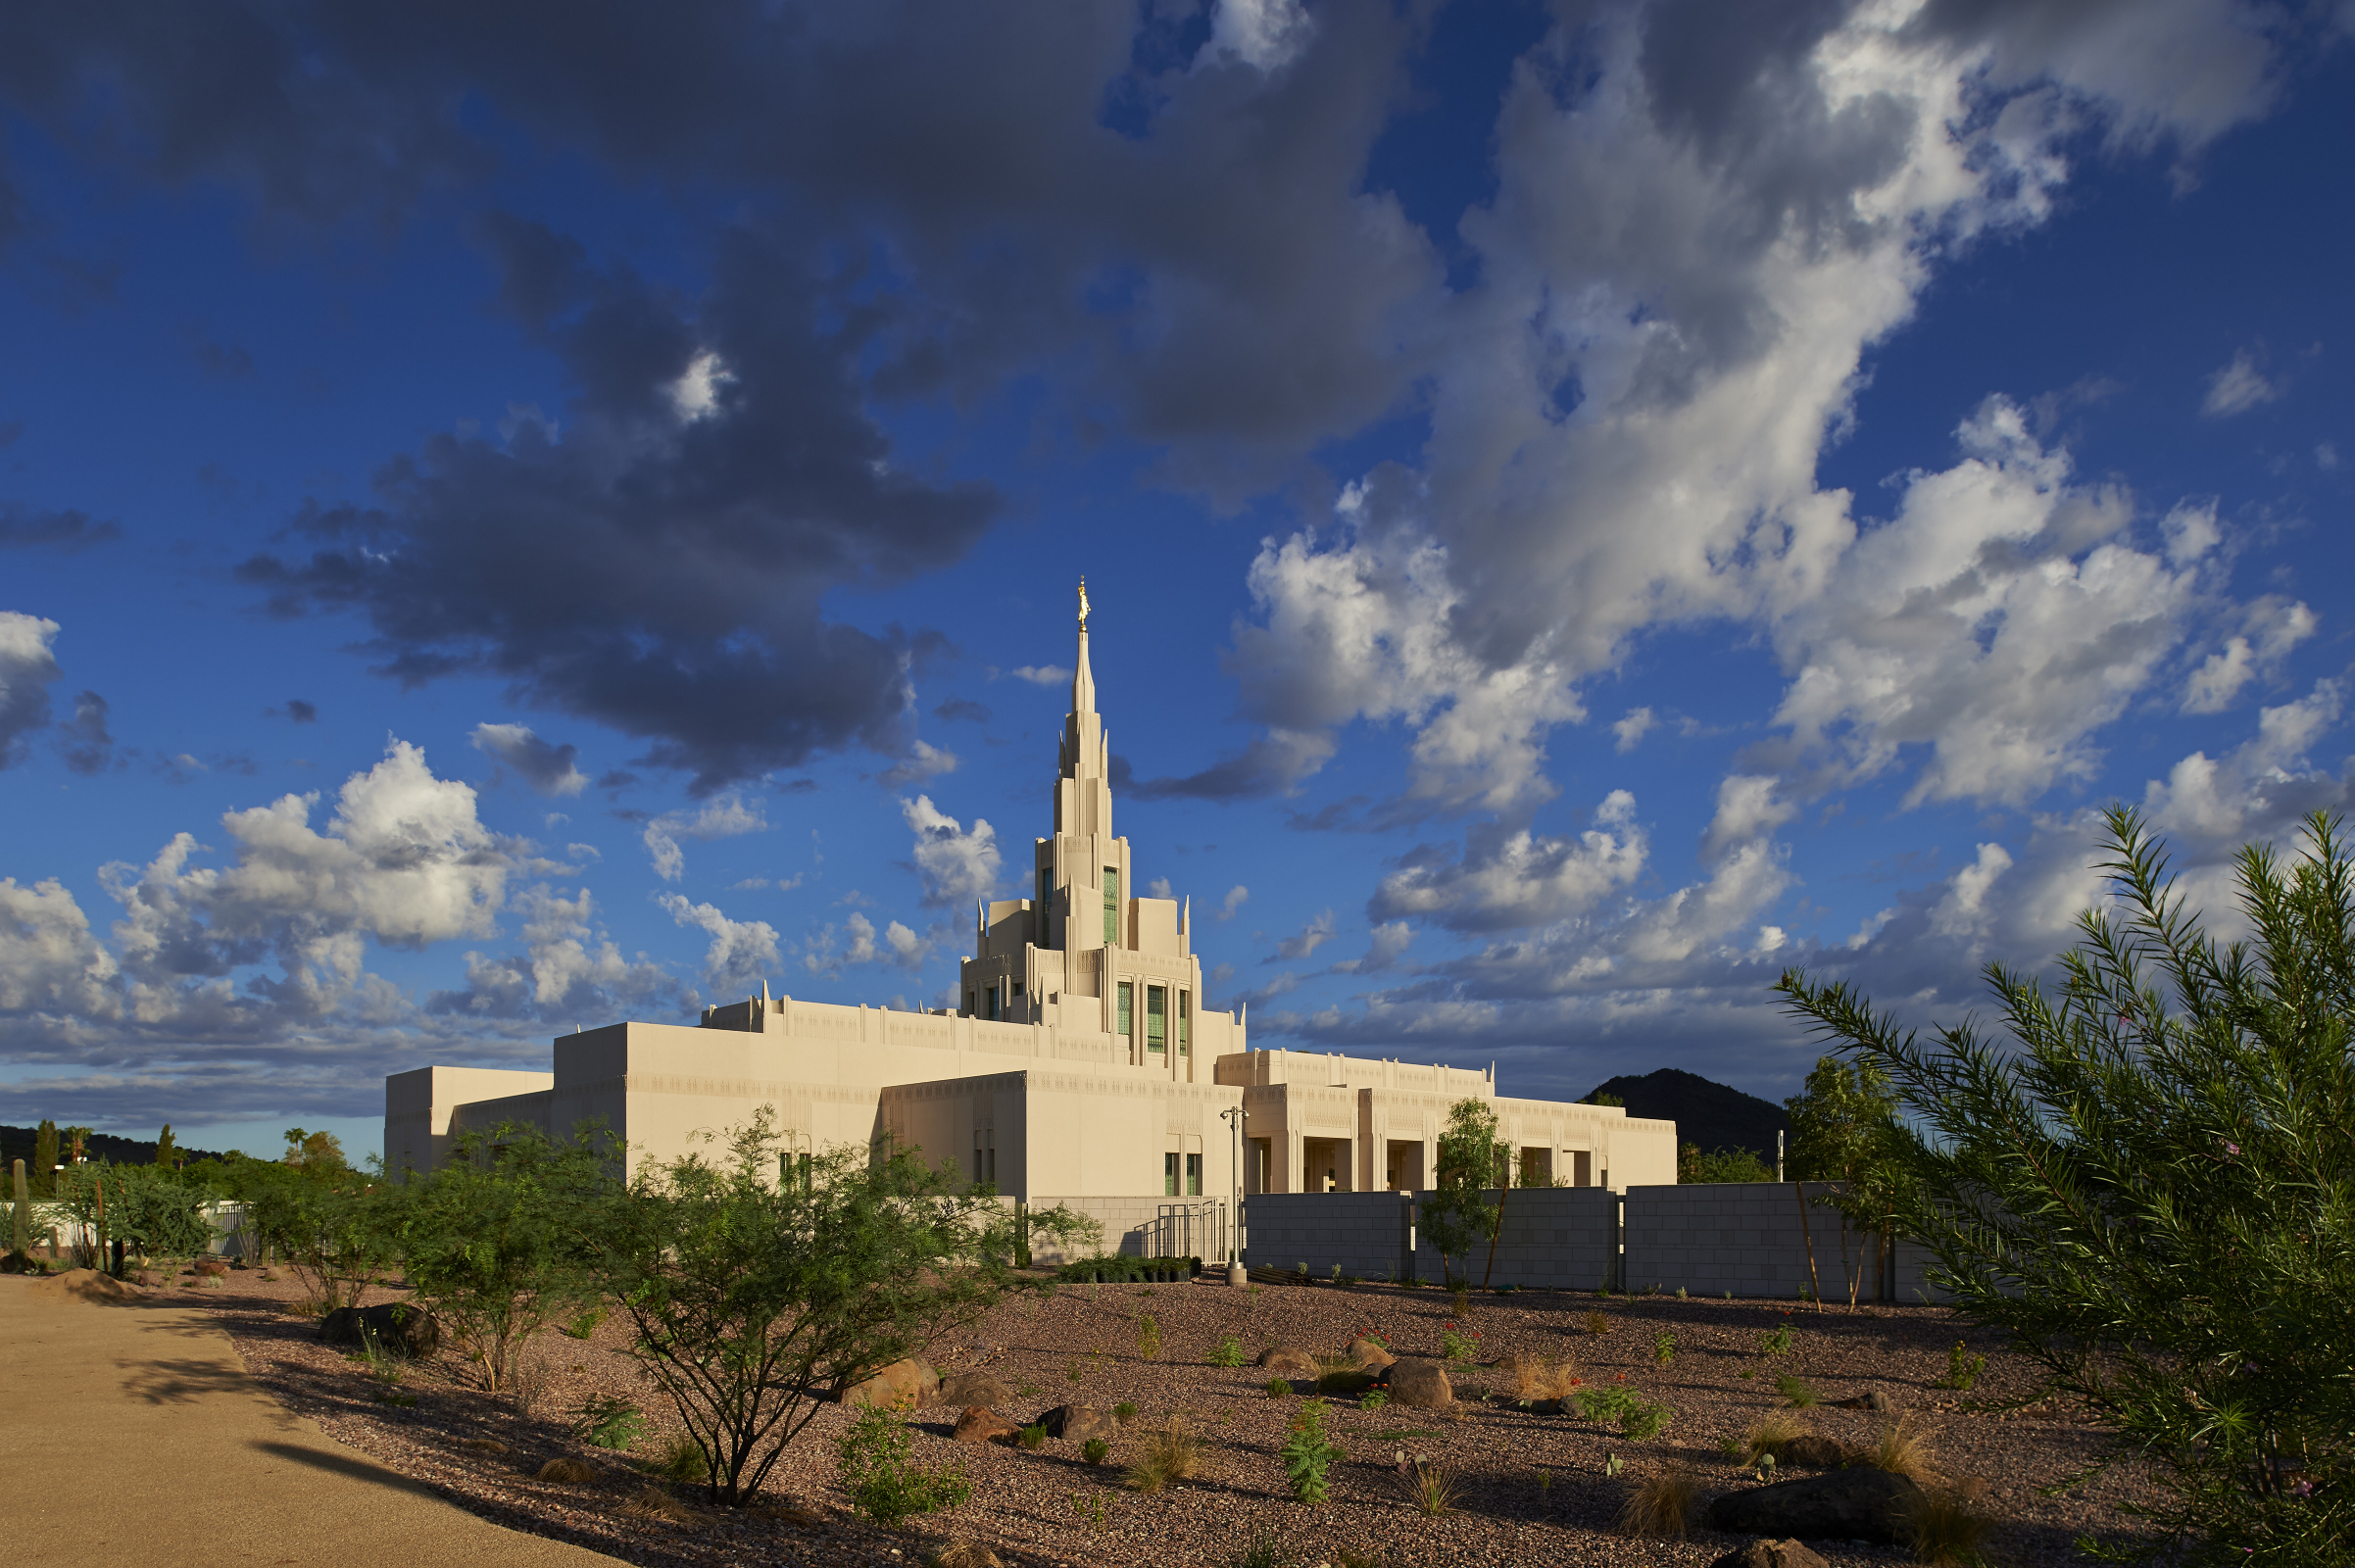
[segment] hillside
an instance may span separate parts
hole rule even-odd
[[[1711,1152],[1719,1149],[1748,1149],[1771,1165],[1775,1157],[1777,1133],[1788,1130],[1788,1117],[1781,1106],[1687,1071],[1667,1067],[1643,1076],[1617,1076],[1600,1085],[1587,1099],[1603,1093],[1620,1097],[1631,1116],[1674,1120],[1678,1125],[1678,1141]]]
[[[93,1133],[85,1142],[85,1152],[89,1157],[117,1164],[153,1164],[157,1150],[157,1141],[130,1139],[103,1133]],[[37,1128],[0,1125],[0,1172],[5,1172],[13,1159],[24,1158],[30,1165],[33,1158]],[[207,1158],[222,1158],[220,1152],[179,1146],[181,1161],[192,1164]]]

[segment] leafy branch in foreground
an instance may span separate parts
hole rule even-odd
[[[1886,1071],[1913,1124],[1897,1139],[1890,1214],[1935,1255],[1932,1277],[1972,1319],[1999,1328],[2043,1370],[2043,1389],[2077,1396],[2155,1466],[2170,1495],[2148,1514],[2163,1534],[2147,1556],[2178,1548],[2199,1563],[2344,1564],[2355,1548],[2355,871],[2334,815],[2310,817],[2303,851],[2288,862],[2261,845],[2239,853],[2236,883],[2249,939],[2220,946],[2176,890],[2163,850],[2133,809],[2107,812],[2107,860],[2115,905],[2084,913],[2053,991],[1998,963],[1987,969],[2008,1042],[1963,1023],[1922,1040],[1848,987],[1787,972],[1779,986],[1791,1009],[1855,1058]]]

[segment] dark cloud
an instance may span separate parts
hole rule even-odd
[[[521,724],[479,724],[472,735],[473,745],[523,779],[537,793],[554,796],[577,795],[590,781],[574,764],[578,747],[571,744],[552,745]]]
[[[52,717],[48,687],[63,675],[50,648],[59,628],[56,622],[19,612],[0,611],[0,769],[24,759],[26,737],[48,726]]]
[[[959,698],[951,698],[936,706],[933,711],[934,716],[944,721],[968,720],[985,723],[992,717],[992,710],[986,706],[977,702]]]
[[[16,502],[0,503],[0,549],[23,548],[42,548],[72,554],[121,537],[121,529],[113,521],[94,521],[86,513],[74,509],[55,510],[34,509]]]
[[[85,776],[95,776],[116,764],[115,742],[108,729],[109,704],[97,693],[86,689],[76,697],[73,718],[60,722],[55,740],[61,757],[71,771]]]
[[[5,450],[16,442],[22,434],[24,427],[22,421],[0,421],[0,450]]]
[[[500,675],[519,700],[596,720],[648,741],[647,761],[690,770],[699,793],[855,743],[900,752],[910,662],[938,644],[935,635],[827,624],[819,604],[833,588],[880,586],[953,564],[978,539],[1000,505],[986,487],[931,485],[894,470],[888,442],[862,410],[851,368],[874,323],[855,312],[821,326],[826,281],[781,241],[740,229],[721,241],[711,290],[695,309],[627,272],[593,274],[539,226],[504,220],[485,228],[512,280],[508,302],[562,358],[577,389],[559,435],[527,422],[503,446],[467,434],[436,437],[376,474],[377,506],[307,505],[292,529],[312,550],[256,556],[239,569],[280,614],[348,608],[370,619],[381,672],[413,686],[461,671]]]
[[[299,699],[288,699],[282,710],[284,716],[292,722],[299,724],[316,722],[319,710],[314,703]],[[282,710],[272,709],[266,711],[268,716],[278,716]]]

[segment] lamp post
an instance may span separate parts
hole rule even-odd
[[[1240,1234],[1242,1219],[1242,1177],[1240,1157],[1241,1133],[1245,1115],[1244,1107],[1239,1104],[1220,1111],[1221,1118],[1229,1121],[1231,1130],[1231,1157],[1230,1164],[1232,1202],[1230,1223],[1228,1233],[1229,1252],[1228,1282],[1231,1288],[1245,1284],[1245,1273],[1240,1256]]]

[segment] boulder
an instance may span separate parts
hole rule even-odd
[[[45,1296],[70,1297],[94,1302],[117,1303],[140,1299],[139,1292],[132,1286],[95,1269],[74,1268],[43,1280],[35,1280],[29,1291]]]
[[[1314,1379],[1319,1376],[1320,1370],[1314,1357],[1306,1351],[1288,1347],[1276,1347],[1262,1351],[1255,1364],[1280,1376]]]
[[[1716,1559],[1709,1568],[1828,1568],[1826,1560],[1796,1540],[1754,1541],[1743,1547]]]
[[[1849,1454],[1845,1446],[1835,1440],[1815,1433],[1805,1433],[1784,1444],[1778,1456],[1778,1464],[1822,1470],[1837,1469],[1847,1461]]]
[[[1379,1372],[1393,1366],[1396,1359],[1380,1345],[1368,1339],[1361,1338],[1350,1342],[1344,1352],[1358,1369],[1369,1372]]]
[[[936,1398],[939,1403],[959,1407],[1010,1405],[1015,1397],[1011,1390],[991,1372],[976,1369],[951,1374],[941,1381]]]
[[[1018,1429],[986,1406],[974,1406],[963,1409],[952,1434],[954,1441],[964,1443],[990,1443],[1010,1444],[1018,1435]]]
[[[370,1336],[384,1350],[413,1359],[432,1353],[440,1345],[439,1323],[425,1309],[407,1302],[390,1302],[361,1308],[339,1307],[323,1315],[319,1323],[320,1338],[329,1345],[359,1347]]]
[[[846,1405],[913,1408],[926,1402],[934,1396],[938,1380],[931,1367],[920,1359],[907,1358],[890,1364],[843,1390],[839,1400]]]
[[[1835,1403],[1837,1408],[1889,1412],[1893,1407],[1892,1402],[1886,1394],[1879,1391],[1872,1391]]]
[[[1389,1368],[1388,1387],[1392,1402],[1405,1407],[1439,1409],[1448,1407],[1454,1400],[1452,1387],[1443,1366],[1437,1362],[1425,1360],[1398,1361]]]
[[[1040,1419],[1050,1437],[1058,1440],[1080,1442],[1098,1438],[1111,1443],[1118,1435],[1118,1426],[1109,1412],[1090,1406],[1065,1404],[1051,1409]]]
[[[1724,1494],[1712,1501],[1705,1517],[1709,1528],[1727,1533],[1767,1537],[1868,1541],[1891,1544],[1901,1542],[1910,1512],[1924,1498],[1920,1488],[1906,1478],[1883,1470],[1857,1467]]]

